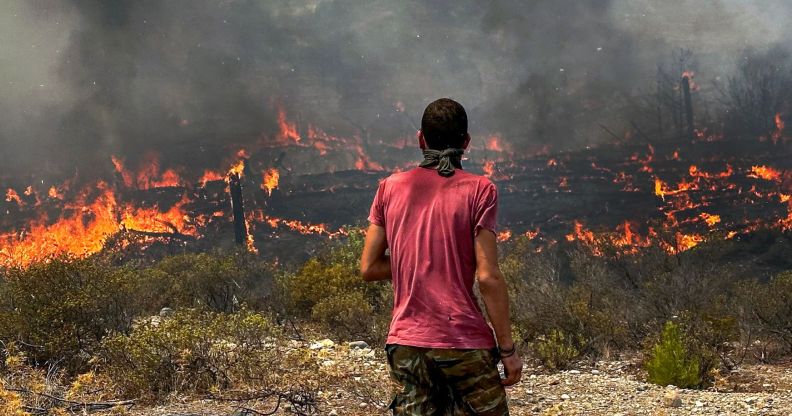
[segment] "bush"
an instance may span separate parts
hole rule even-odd
[[[345,243],[332,247],[326,252],[309,260],[294,272],[287,272],[279,277],[280,290],[286,301],[286,312],[290,315],[313,320],[338,338],[362,338],[368,341],[379,342],[385,337],[390,319],[392,292],[389,284],[383,283],[377,284],[363,281],[359,275],[359,261],[364,239],[362,230],[351,231]]]
[[[216,253],[182,254],[164,258],[153,267],[140,272],[139,282],[141,294],[140,298],[145,301],[145,309],[150,312],[155,312],[163,307],[180,308],[207,307],[214,310],[229,312],[239,308],[240,303],[258,306],[266,305],[271,283],[271,273],[262,263],[247,252],[232,252],[230,253]]]
[[[648,381],[662,386],[673,385],[682,388],[695,388],[702,387],[705,382],[704,375],[708,374],[710,369],[707,364],[708,360],[704,355],[690,347],[690,342],[679,326],[673,322],[667,321],[664,326],[659,340],[652,346],[645,364],[645,368],[648,374]]]
[[[763,283],[756,281],[745,282],[738,290],[739,298],[744,309],[742,319],[749,332],[756,332],[759,337],[781,346],[782,352],[787,354],[792,353],[792,271],[787,271],[776,276],[767,283]]]
[[[539,360],[549,369],[558,370],[566,368],[572,361],[580,356],[580,352],[575,346],[576,343],[573,336],[566,335],[560,330],[554,329],[546,336],[539,337],[536,341],[530,344],[534,353]]]
[[[247,311],[230,314],[195,310],[176,311],[171,317],[146,321],[135,327],[129,335],[119,334],[106,338],[102,343],[97,362],[104,373],[111,374],[126,395],[137,396],[159,397],[170,392],[206,392],[213,388],[225,388],[261,377],[278,357],[271,338],[279,334],[269,319],[259,314]]]
[[[104,336],[112,331],[126,332],[137,312],[133,303],[134,295],[132,288],[135,274],[122,267],[112,267],[104,262],[87,259],[56,258],[46,263],[33,264],[28,268],[10,270],[0,291],[3,306],[0,310],[0,336],[4,344],[16,341],[17,346],[21,348],[33,363],[56,362],[70,370],[82,370]]]

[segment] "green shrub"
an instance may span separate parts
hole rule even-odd
[[[126,332],[137,312],[134,305],[133,274],[128,268],[116,267],[94,259],[55,258],[45,263],[32,264],[28,269],[10,269],[0,290],[2,305],[0,309],[0,337],[5,345],[15,341],[33,363],[56,362],[70,370],[79,371],[84,369],[88,360],[104,336],[113,331]]]
[[[285,273],[279,277],[280,292],[286,301],[286,312],[290,315],[315,321],[337,338],[360,338],[376,342],[381,340],[386,335],[392,304],[392,292],[389,284],[384,282],[378,283],[364,282],[359,275],[359,260],[365,236],[361,230],[354,230],[343,244],[336,245],[318,256],[310,259],[295,271]]]
[[[533,352],[538,359],[547,367],[554,370],[558,370],[566,368],[572,361],[580,356],[580,352],[575,346],[576,343],[573,336],[570,336],[559,330],[553,328],[548,335],[539,337],[536,341],[530,344]]]
[[[704,361],[702,356],[691,350],[688,345],[689,341],[678,325],[668,320],[664,326],[659,340],[650,349],[648,359],[645,363],[645,368],[648,374],[648,381],[662,386],[673,385],[682,388],[697,388],[702,386],[704,382],[702,375]]]
[[[272,343],[278,332],[269,319],[259,314],[247,311],[230,314],[195,310],[182,310],[166,318],[156,317],[141,323],[128,335],[118,334],[108,337],[102,342],[97,361],[102,372],[111,374],[126,395],[159,397],[170,392],[206,392],[213,388],[225,388],[261,377],[274,365],[277,355]]]

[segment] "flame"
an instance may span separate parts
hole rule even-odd
[[[684,234],[678,232],[676,235],[676,242],[677,246],[675,252],[677,253],[685,251],[690,249],[698,245],[705,240],[703,237],[697,234]]]
[[[123,230],[133,230],[151,233],[174,233],[196,236],[195,221],[191,220],[184,209],[189,200],[186,195],[168,210],[162,213],[157,206],[143,208],[120,204],[112,190],[105,182],[99,182],[92,187],[84,189],[73,203],[68,204],[62,215],[51,223],[46,213],[28,224],[25,230],[0,235],[0,265],[8,267],[17,266],[26,266],[33,262],[45,260],[54,256],[66,254],[78,257],[88,256],[101,250],[109,236]],[[90,194],[97,192],[96,196],[91,199]]]
[[[694,177],[698,177],[710,179],[719,178],[726,178],[730,177],[733,173],[733,169],[731,165],[727,164],[727,169],[723,172],[711,174],[706,172],[700,171],[696,165],[690,165],[689,172],[690,176]]]
[[[705,221],[709,227],[712,227],[721,222],[721,217],[718,215],[712,215],[708,213],[704,212],[702,212],[699,217]]]
[[[348,235],[348,232],[342,228],[332,232],[326,224],[310,224],[304,223],[298,220],[291,220],[267,215],[261,210],[250,211],[249,218],[250,222],[265,223],[272,228],[276,228],[284,227],[304,235],[323,235],[331,238],[335,238]]]
[[[53,185],[49,188],[48,192],[48,196],[53,199],[57,199],[62,200],[64,199],[64,194],[60,193],[57,187]]]
[[[482,167],[484,174],[485,177],[490,178],[493,176],[494,172],[494,161],[485,161],[484,165]]]
[[[160,174],[160,165],[158,156],[153,153],[148,153],[145,158],[142,166],[137,173],[133,173],[125,168],[124,160],[115,156],[111,156],[111,160],[117,173],[120,175],[125,186],[129,188],[135,187],[140,190],[165,187],[174,187],[183,185],[183,181],[180,175],[174,169],[170,168]]]
[[[782,178],[781,172],[775,169],[764,166],[752,166],[751,171],[747,176],[753,178],[762,179],[770,181],[781,182]]]
[[[509,240],[511,238],[512,234],[511,230],[507,229],[497,233],[497,241],[501,242]]]
[[[277,121],[279,128],[279,132],[276,137],[279,142],[283,144],[288,144],[292,142],[295,144],[299,143],[301,139],[297,129],[296,124],[287,120],[285,111],[279,108]]]
[[[224,179],[222,175],[219,172],[207,169],[205,169],[203,174],[199,180],[199,185],[204,188],[208,182],[213,181],[219,181]]]
[[[280,174],[278,170],[274,168],[270,168],[262,172],[263,181],[262,179],[261,189],[267,192],[268,196],[271,196],[273,190],[278,187],[279,179]]]
[[[18,193],[13,189],[12,188],[8,188],[6,192],[6,195],[5,200],[8,202],[14,202],[19,206],[21,207],[25,205]]]
[[[502,144],[501,145],[501,140],[499,136],[495,135],[491,136],[486,139],[486,149],[492,151],[499,152],[503,152],[504,148]]]
[[[228,182],[228,177],[235,176],[240,178],[244,177],[245,161],[243,158],[242,160],[240,160],[231,167],[227,172],[226,182],[227,180]]]

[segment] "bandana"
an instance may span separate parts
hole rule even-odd
[[[449,148],[441,151],[433,149],[424,149],[423,154],[425,159],[420,163],[419,167],[431,167],[437,165],[437,170],[438,174],[444,177],[449,177],[453,175],[456,167],[462,169],[461,162],[461,157],[464,153],[464,149],[454,148]]]

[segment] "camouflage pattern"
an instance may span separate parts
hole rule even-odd
[[[391,377],[399,387],[390,406],[394,415],[403,416],[503,416],[509,414],[505,389],[500,383],[501,378],[497,368],[498,356],[497,350],[468,350],[434,349],[397,345],[386,345]]]

